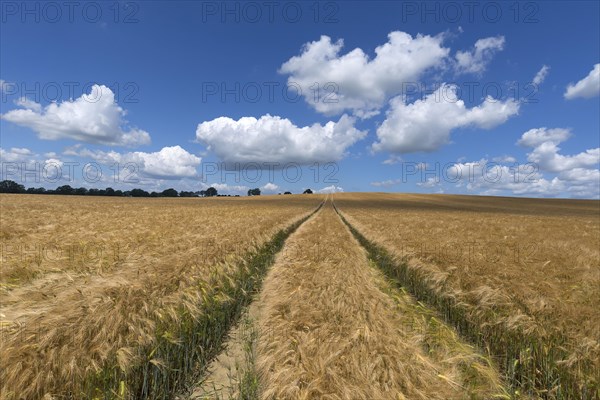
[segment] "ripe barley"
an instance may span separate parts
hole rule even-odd
[[[70,197],[53,197],[52,203],[44,196],[2,196],[1,232],[3,256],[0,280],[4,284],[0,296],[2,319],[0,350],[0,391],[2,398],[40,398],[46,395],[80,398],[103,397],[125,392],[127,398],[161,397],[171,394],[189,372],[214,355],[226,330],[248,296],[242,289],[255,286],[264,265],[257,261],[250,268],[245,264],[252,255],[266,261],[265,256],[255,251],[272,242],[273,236],[315,209],[322,199],[318,196],[289,198],[239,199],[163,199],[91,198],[84,201]],[[102,250],[99,254],[86,254],[81,243],[93,244]],[[28,263],[29,258],[39,256],[38,249],[46,250],[36,263]],[[34,244],[24,252],[14,250],[25,244]]]
[[[468,397],[472,390],[463,385],[464,376],[459,368],[459,360],[474,362],[473,358],[437,359],[426,352],[420,329],[405,330],[409,318],[415,318],[415,305],[403,300],[400,307],[386,291],[389,287],[379,272],[370,266],[365,253],[329,205],[305,224],[289,239],[265,281],[260,301],[262,310],[259,320],[260,332],[257,350],[257,368],[262,382],[262,398],[267,399],[457,399]],[[441,330],[432,329],[425,337]]]
[[[525,199],[440,195],[342,194],[336,196],[336,204],[343,215],[378,256],[386,259],[386,273],[399,281],[421,300],[435,307],[466,337],[492,353],[498,360],[515,393],[527,393],[553,399],[596,399],[600,394],[600,332],[598,328],[600,301],[600,201]]]

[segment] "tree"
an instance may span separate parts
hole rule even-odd
[[[44,194],[46,191],[46,189],[42,187],[38,188],[31,187],[33,188],[28,188],[26,191],[26,193],[33,194]]]
[[[213,187],[208,187],[210,188],[206,189],[205,194],[206,197],[211,197],[219,195],[218,194],[218,190]]]
[[[288,191],[284,192],[284,195],[291,195],[292,193]]]
[[[248,190],[248,196],[257,196],[261,195],[261,192],[259,188],[256,188]]]
[[[205,190],[201,190],[195,193],[201,197],[205,197],[206,196],[206,192]]]
[[[19,184],[11,180],[3,180],[0,184],[0,193],[25,193],[26,191],[24,185]]]
[[[178,191],[172,188],[168,188],[170,189],[167,189],[162,192],[162,196],[167,197],[178,197]]]
[[[131,190],[130,195],[133,197],[149,197],[150,195],[148,192],[142,189],[137,188]]]
[[[313,191],[309,188],[310,189],[306,189],[303,193],[304,194],[313,194]]]
[[[197,197],[197,194],[193,192],[189,191],[181,191],[180,193],[179,191],[179,196],[182,197]]]
[[[55,194],[64,195],[71,195],[75,194],[75,190],[69,185],[65,185],[57,187],[54,192]]]
[[[81,187],[74,190],[74,194],[79,195],[87,195],[88,193],[88,189],[84,188],[85,187]]]
[[[116,194],[114,189],[110,187],[109,187],[105,189],[105,195],[108,196],[115,196]]]
[[[106,192],[105,190],[92,188],[90,189],[89,189],[87,193],[88,195],[97,196],[104,196]]]

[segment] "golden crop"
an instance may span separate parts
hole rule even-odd
[[[257,368],[262,380],[262,399],[423,399],[506,398],[497,373],[473,348],[464,344],[432,314],[389,285],[378,270],[370,265],[366,253],[354,239],[329,204],[291,236],[265,280],[260,302],[259,335],[257,350]]]
[[[491,352],[497,359],[512,386],[528,393],[553,398],[591,399],[599,395],[600,369],[600,203],[596,201],[525,199],[442,195],[336,194],[335,203],[350,224],[368,240],[391,254],[398,261],[387,273],[397,278],[418,298],[434,306],[466,336]]]
[[[170,393],[181,381],[183,372],[193,370],[196,361],[213,357],[233,315],[239,310],[258,273],[256,267],[271,254],[257,254],[258,250],[279,231],[312,212],[322,200],[321,196],[276,196],[256,198],[176,199],[91,198],[51,196],[1,195],[1,237],[2,250],[1,287],[0,299],[1,305],[0,381],[2,398],[39,398],[50,395],[79,398],[106,397],[140,397],[153,393]]]
[[[243,358],[223,357],[227,364],[244,364],[233,394],[243,399],[498,399],[502,398],[595,399],[600,395],[600,202],[591,201],[519,199],[466,196],[366,194],[335,194],[334,203],[320,195],[266,196],[247,198],[127,198],[25,195],[0,195],[0,399],[38,398],[113,399],[170,398],[185,392],[201,398],[216,392],[188,386],[193,381],[220,388],[225,370],[218,370],[207,380],[209,364],[216,360],[231,329],[260,289],[247,328],[253,333],[232,352]]]

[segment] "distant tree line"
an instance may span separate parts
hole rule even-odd
[[[5,180],[0,182],[0,193],[31,194],[83,195],[96,196],[134,197],[206,197],[225,196],[218,194],[217,188],[210,187],[205,190],[195,191],[183,191],[179,192],[172,188],[167,189],[160,192],[150,192],[137,188],[130,190],[123,191],[114,189],[109,187],[105,189],[97,189],[93,188],[89,189],[82,187],[78,188],[74,188],[69,185],[60,186],[53,190],[41,187],[37,188],[33,187],[27,188],[23,185],[11,180]]]
[[[307,189],[302,193],[305,194],[313,194],[313,191],[311,189]],[[292,193],[288,191],[287,191],[283,193],[285,195],[291,195]],[[279,193],[280,194],[281,196],[281,193]]]
[[[195,191],[178,191],[172,188],[167,189],[160,192],[150,192],[137,188],[125,191],[113,189],[109,187],[105,189],[97,189],[93,188],[89,189],[82,187],[74,188],[69,185],[60,186],[53,190],[41,187],[37,188],[32,187],[27,188],[23,185],[11,180],[4,180],[0,182],[0,193],[45,194],[51,195],[55,194],[59,195],[102,196],[129,197],[232,197],[232,195],[219,195],[216,188],[210,187],[205,190]],[[247,191],[248,196],[258,196],[262,194],[260,188],[254,188]],[[312,189],[307,189],[302,193],[307,194],[313,194]],[[287,191],[283,194],[293,194]],[[239,197],[239,195],[234,195],[234,197]]]

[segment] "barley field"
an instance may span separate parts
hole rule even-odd
[[[465,399],[595,399],[599,397],[600,202],[433,195],[337,193],[333,195],[256,196],[245,198],[128,198],[22,195],[0,195],[0,237],[2,264],[0,272],[0,398],[5,399]]]
[[[487,361],[471,347],[461,342],[447,329],[437,324],[435,316],[425,312],[405,294],[392,288],[375,266],[370,264],[366,253],[354,239],[329,203],[290,238],[265,281],[261,298],[262,310],[258,322],[261,335],[258,340],[256,362],[262,381],[262,399],[429,399],[507,398],[499,376]]]
[[[600,385],[600,202],[591,200],[527,199],[447,195],[370,194],[338,194],[334,201],[347,221],[369,241],[388,253],[393,259],[388,268],[389,275],[396,277],[419,299],[437,308],[464,335],[488,350],[496,359],[511,385],[522,392],[546,398],[599,398]]]
[[[46,395],[61,398],[119,398],[165,397],[182,378],[173,369],[191,371],[198,360],[212,357],[219,339],[227,332],[228,324],[258,271],[249,255],[266,256],[259,251],[279,231],[308,215],[323,199],[317,196],[285,198],[269,197],[245,199],[180,199],[88,198],[60,196],[1,195],[2,290],[0,294],[2,327],[0,349],[1,368],[0,375],[2,399],[41,398]]]

